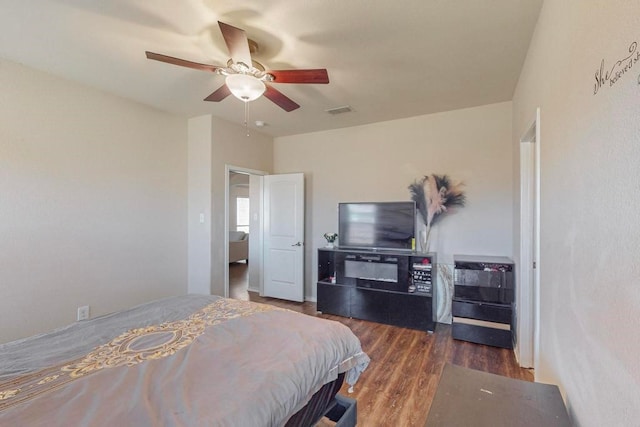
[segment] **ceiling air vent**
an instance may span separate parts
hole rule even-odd
[[[326,110],[324,110],[328,113],[332,115],[336,115],[353,111],[351,107],[347,105]]]

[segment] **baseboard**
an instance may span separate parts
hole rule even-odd
[[[257,288],[248,287],[247,289],[250,293],[251,292],[259,293],[259,289]]]

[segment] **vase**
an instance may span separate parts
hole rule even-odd
[[[429,243],[428,234],[426,230],[421,230],[420,235],[421,236],[420,241],[420,248],[421,252],[425,253],[428,252],[429,248]]]
[[[328,248],[334,248],[334,242],[328,242],[325,247]]]
[[[431,227],[424,224],[420,222],[420,227],[418,233],[418,247],[417,249],[421,252],[425,253],[429,252],[430,241],[431,235]]]

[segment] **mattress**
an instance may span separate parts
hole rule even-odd
[[[341,323],[309,316],[272,306],[211,296],[188,295],[160,300],[117,313],[82,322],[45,334],[0,345],[0,425],[94,426],[135,425],[281,426],[305,405],[320,388],[344,373],[346,382],[353,386],[370,361],[356,336]]]

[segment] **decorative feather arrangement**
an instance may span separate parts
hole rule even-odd
[[[412,199],[416,204],[417,209],[426,227],[426,236],[423,243],[423,250],[426,250],[432,225],[437,222],[441,215],[453,206],[463,207],[466,202],[466,198],[461,188],[463,183],[452,184],[447,175],[440,175],[433,174],[424,176],[422,179],[416,181],[408,187]]]
[[[411,199],[415,202],[417,210],[421,217],[423,221],[426,225],[428,221],[427,208],[427,202],[424,189],[424,180],[426,179],[426,175],[423,180],[417,181],[412,184],[410,184],[408,188],[411,194]]]

